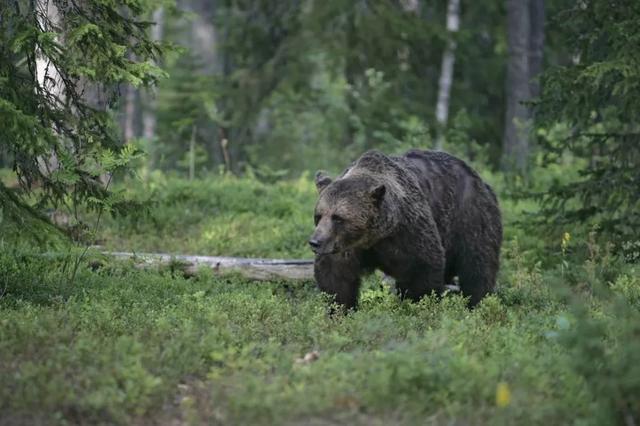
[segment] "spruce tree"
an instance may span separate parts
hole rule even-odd
[[[42,202],[64,203],[87,202],[95,206],[112,201],[104,177],[125,166],[136,154],[134,148],[122,144],[119,132],[114,124],[112,109],[118,99],[120,85],[127,83],[136,86],[154,85],[163,72],[152,62],[163,52],[163,47],[149,38],[147,29],[152,23],[142,19],[149,6],[145,0],[74,1],[56,0],[36,0],[30,1],[10,0],[0,2],[0,150],[9,158],[23,188],[22,199],[37,185],[37,198]],[[2,196],[3,204],[21,202],[21,198]],[[6,194],[8,189],[0,184],[0,190]]]
[[[545,194],[541,194],[543,214],[548,222],[560,226],[579,222],[598,227],[605,236],[620,243],[637,240],[640,226],[640,107],[640,3],[635,0],[627,0],[612,2],[605,0],[571,2],[571,7],[555,17],[554,21],[567,46],[572,59],[567,64],[551,68],[543,78],[543,94],[539,105],[538,124],[549,127],[559,122],[567,123],[571,130],[570,136],[564,140],[549,143],[544,147],[552,153],[548,158],[552,160],[562,153],[570,152],[581,166],[578,181],[566,182],[557,180]]]

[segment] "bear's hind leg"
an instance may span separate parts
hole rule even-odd
[[[492,292],[495,286],[496,278],[496,274],[498,269],[499,255],[497,254],[484,252],[479,248],[469,247],[464,256],[460,256],[457,269],[459,280],[460,288],[464,296],[470,297],[469,306],[472,307],[478,304],[484,296]],[[486,250],[486,246],[481,249]]]
[[[401,277],[397,282],[397,287],[401,298],[407,298],[415,302],[419,301],[424,295],[434,292],[438,295],[442,294],[445,289],[444,282],[444,267],[432,267],[421,265],[413,268]]]

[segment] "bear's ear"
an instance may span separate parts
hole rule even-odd
[[[315,184],[318,191],[320,194],[332,181],[332,179],[323,171],[318,171],[315,176]]]
[[[370,190],[370,195],[376,206],[380,205],[383,199],[386,192],[386,188],[384,184],[381,184],[374,187]]]

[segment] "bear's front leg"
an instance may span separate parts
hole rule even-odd
[[[355,254],[351,253],[337,253],[335,254],[324,254],[316,256],[314,264],[314,275],[318,286],[323,292],[335,296],[335,301],[346,309],[355,308],[357,304],[358,293],[360,285],[360,280],[361,270],[359,257]]]

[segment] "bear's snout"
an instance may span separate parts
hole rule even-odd
[[[308,241],[308,243],[311,249],[316,255],[329,254],[334,252],[336,248],[335,246],[335,242],[331,235],[327,233],[324,229],[320,228],[315,231]]]
[[[308,242],[314,252],[316,252],[320,247],[321,243],[317,240],[313,238],[311,238]]]
[[[333,251],[333,246],[330,242],[325,239],[320,238],[315,234],[307,241],[312,251],[317,255],[329,253]]]

